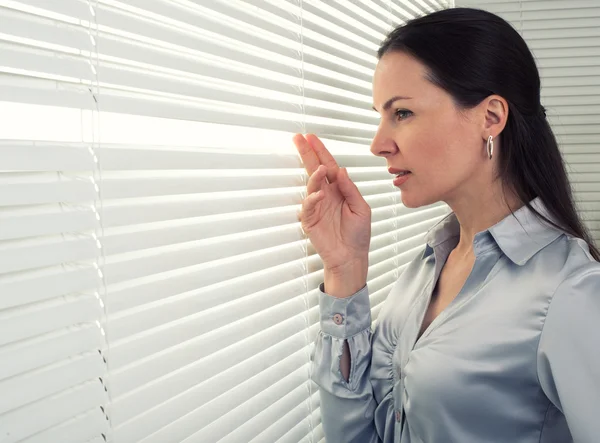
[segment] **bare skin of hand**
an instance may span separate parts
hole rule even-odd
[[[302,208],[298,215],[302,228],[309,238],[323,262],[326,275],[343,277],[348,281],[347,290],[365,280],[368,267],[368,255],[371,233],[371,209],[349,177],[346,168],[340,168],[334,158],[317,136],[310,134],[306,136],[297,133],[293,139],[309,177],[307,185],[307,195],[302,204]]]

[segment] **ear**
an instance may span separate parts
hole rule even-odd
[[[508,102],[500,96],[496,95],[491,95],[484,100],[481,104],[483,107],[484,115],[484,119],[482,131],[482,137],[485,141],[490,135],[495,138],[504,130],[508,117],[509,111]]]

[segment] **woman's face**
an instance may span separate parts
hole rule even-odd
[[[412,57],[400,52],[389,52],[381,58],[375,71],[373,85],[374,109],[381,115],[380,124],[371,146],[373,154],[386,158],[388,168],[412,171],[400,185],[403,204],[408,207],[417,207],[441,201],[447,202],[460,197],[462,191],[477,182],[486,160],[485,140],[482,133],[486,113],[479,107],[460,112],[455,105],[450,95],[427,80],[425,66]]]

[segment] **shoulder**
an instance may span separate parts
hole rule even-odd
[[[569,274],[560,282],[556,289],[552,298],[551,305],[548,314],[557,309],[563,312],[563,316],[572,311],[576,311],[586,308],[587,303],[592,302],[598,304],[597,308],[600,308],[600,263],[593,260],[585,263],[580,263],[576,266],[569,266],[570,270]],[[600,321],[600,309],[595,314],[599,316],[598,320]],[[557,315],[557,313],[552,312],[553,315]]]
[[[545,393],[556,406],[568,416],[569,427],[573,426],[573,431],[581,432],[590,427],[586,411],[596,409],[585,406],[584,398],[590,397],[590,393],[600,393],[597,370],[600,365],[600,355],[597,350],[600,335],[598,327],[600,320],[600,264],[592,258],[586,245],[580,240],[566,238],[561,249],[567,258],[565,266],[570,272],[560,280],[551,298],[545,317],[537,351],[538,378]],[[600,406],[600,396],[596,395],[593,401]]]
[[[588,264],[598,265],[598,264],[590,253],[588,245],[581,239],[565,234],[558,239],[557,247],[562,250],[568,260],[577,267]]]
[[[539,271],[539,277],[544,279],[551,293],[556,292],[561,288],[567,286],[575,279],[577,275],[587,274],[588,272],[597,273],[600,269],[600,264],[593,257],[590,252],[587,244],[582,240],[566,234],[562,234],[552,242],[536,254],[529,263],[529,270],[534,269]]]
[[[572,333],[585,333],[582,329],[592,325],[586,322],[600,323],[600,263],[594,260],[586,244],[582,240],[564,235],[549,252],[554,252],[557,259],[564,262],[560,273],[561,277],[558,281],[549,305],[543,330],[545,335],[552,335],[555,329],[561,330],[570,325]]]

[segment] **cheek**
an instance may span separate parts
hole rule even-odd
[[[474,173],[473,168],[477,163],[477,159],[473,158],[474,151],[471,147],[474,142],[472,134],[454,123],[447,125],[438,125],[434,128],[427,128],[427,130],[419,131],[419,135],[413,139],[413,143],[407,163],[413,167],[420,180],[425,180],[427,187],[431,187],[432,192],[442,192],[457,185],[462,182]]]
[[[415,172],[425,172],[427,173],[436,172],[444,167],[452,157],[454,153],[448,143],[448,133],[438,128],[424,128],[414,140],[411,150],[411,157],[410,162],[411,166],[414,162],[414,168],[419,170]]]
[[[459,166],[465,163],[471,163],[469,158],[473,153],[472,145],[473,147],[475,142],[473,138],[475,133],[472,127],[461,119],[455,116],[445,119],[441,118],[435,128],[432,128],[430,135],[432,141],[432,145],[436,148],[438,160],[448,166],[452,165],[457,169],[463,169]]]

